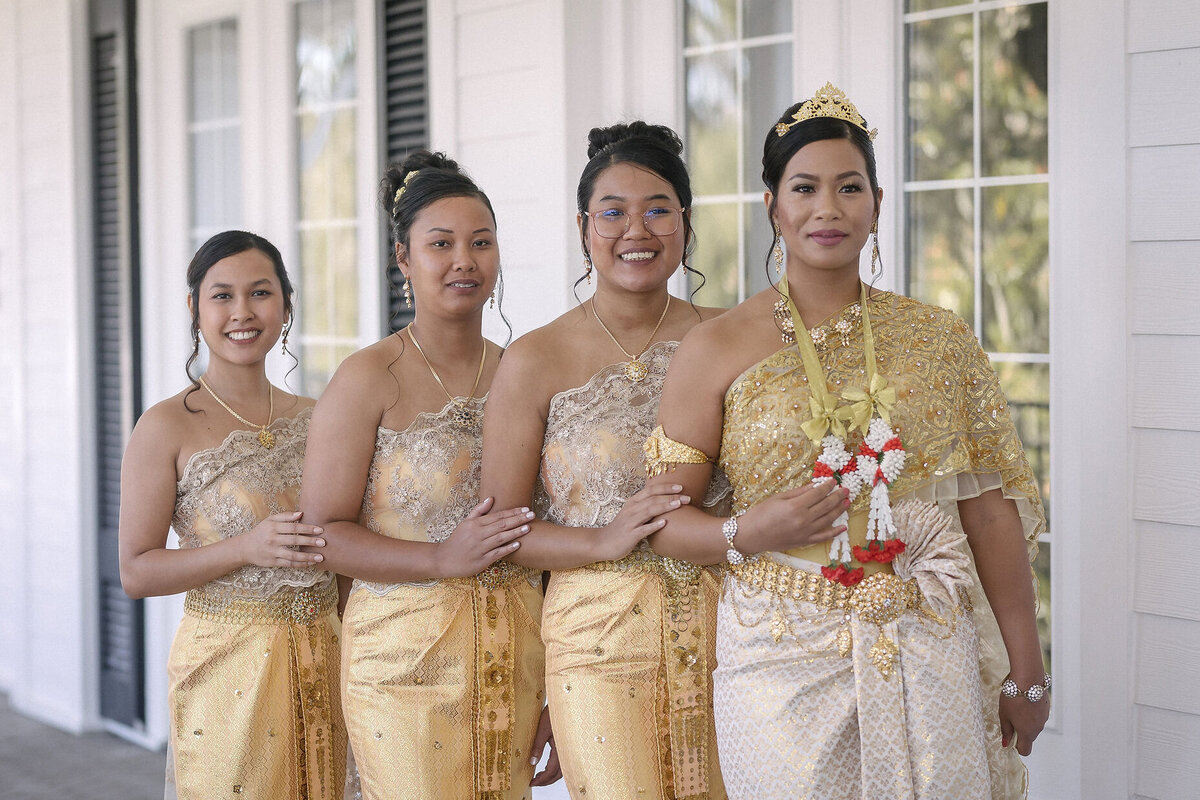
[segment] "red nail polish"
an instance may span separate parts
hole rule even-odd
[[[1008,746],[1008,742],[1007,738],[1002,738],[1002,748],[1006,748]]]

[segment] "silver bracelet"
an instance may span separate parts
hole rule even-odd
[[[735,565],[744,563],[747,557],[737,549],[734,542],[738,529],[738,517],[746,512],[742,511],[733,515],[722,524],[722,532],[728,545],[726,553],[726,558],[729,563]]]
[[[1036,703],[1040,701],[1050,691],[1051,685],[1051,676],[1046,674],[1041,684],[1034,684],[1022,692],[1014,681],[1010,678],[1006,679],[1001,685],[1000,692],[1004,697],[1014,698],[1023,694],[1029,702]]]

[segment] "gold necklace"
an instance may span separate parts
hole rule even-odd
[[[809,334],[818,351],[823,353],[833,343],[835,335],[839,337],[842,347],[848,347],[850,336],[862,319],[862,304],[857,302],[842,310],[837,322],[829,322],[810,329]],[[773,313],[781,332],[781,341],[785,344],[795,343],[795,325],[789,309],[787,300],[781,297],[774,305]]]
[[[601,327],[613,342],[629,360],[624,364],[624,375],[634,383],[640,383],[649,375],[649,368],[644,362],[640,360],[653,341],[666,316],[670,303],[670,295],[657,323],[640,352],[635,355],[627,352],[604,323],[595,309],[594,294],[590,300],[593,314]]]
[[[258,438],[260,445],[267,450],[272,449],[275,443],[275,435],[268,430],[267,426],[273,419],[273,385],[269,384],[269,418],[267,424],[257,425],[244,418],[234,410],[210,388],[203,376],[199,378],[199,382],[217,402],[237,420],[247,426],[259,429]]]
[[[446,395],[453,408],[450,414],[451,420],[460,427],[468,428],[478,425],[480,414],[479,410],[471,408],[464,402],[451,395],[415,337],[414,333],[415,323],[411,323],[406,329],[412,342],[418,351],[434,379]],[[487,348],[485,339],[483,345],[479,367],[475,381],[467,400],[474,399],[475,393],[480,382],[486,359]]]

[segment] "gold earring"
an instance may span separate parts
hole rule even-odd
[[[489,305],[490,308],[494,308],[496,303],[495,294],[495,290],[490,294]]]
[[[286,357],[288,354],[288,339],[293,320],[290,317],[283,329],[282,342],[282,352]]]
[[[871,265],[871,276],[875,277],[882,272],[882,266],[878,242],[877,227],[877,220],[873,222],[871,230],[872,240]]]
[[[585,276],[587,284],[591,286],[591,278],[593,267],[589,254],[584,253],[584,262]]]
[[[782,275],[784,260],[784,254],[781,243],[781,230],[776,223],[774,229],[775,241],[773,249],[773,256],[777,275]]]
[[[409,280],[407,276],[406,277],[402,288],[405,306],[410,309],[412,308],[412,299]]]

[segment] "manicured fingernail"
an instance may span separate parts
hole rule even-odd
[[[677,484],[672,487],[673,491],[678,492],[682,491],[683,487]]]
[[[315,541],[315,545],[318,546],[324,546],[326,542],[322,539],[318,539],[316,540]]]
[[[682,495],[679,498],[680,502],[685,503],[690,502],[690,496]]]
[[[680,506],[680,502],[679,498],[671,501],[670,505],[672,508],[676,508]]]
[[[314,533],[319,534],[324,532],[324,530],[322,527],[316,526],[313,530]]]
[[[539,760],[535,757],[531,757],[529,761],[530,765],[532,766],[536,766]]]
[[[843,500],[843,507],[848,509],[851,506],[851,502],[848,498]]]
[[[1002,748],[1007,747],[1008,743],[1008,739],[1006,738],[1002,738]]]
[[[533,519],[535,516],[534,512],[528,511],[527,512],[524,516],[528,519]]]
[[[520,542],[514,542],[512,543],[511,544],[511,548],[515,550],[519,548],[520,544]]]
[[[522,525],[520,529],[521,533],[525,533],[529,532],[530,528],[528,525]]]
[[[323,556],[319,554],[318,554],[314,556],[314,561],[319,562],[323,561]]]

